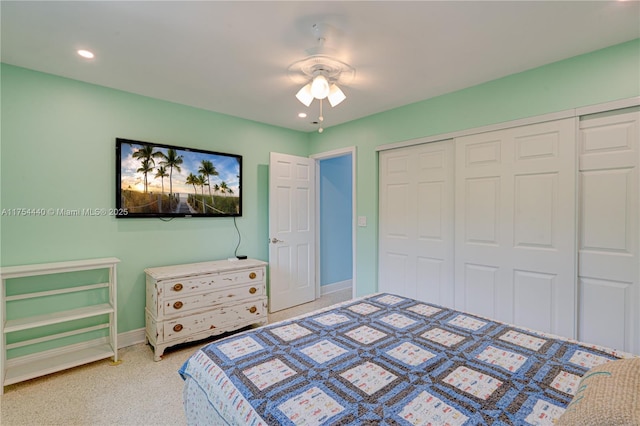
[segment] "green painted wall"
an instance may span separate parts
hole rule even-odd
[[[357,293],[362,296],[377,290],[377,209],[378,175],[376,146],[435,135],[616,100],[640,95],[640,38],[632,41],[530,70],[455,92],[367,117],[338,126],[326,128],[322,134],[310,133],[312,154],[353,146],[357,147],[356,215],[368,217],[368,227],[357,227],[356,240],[356,265]]]
[[[304,156],[350,146],[357,146],[357,215],[368,217],[368,227],[357,227],[357,292],[361,295],[376,291],[377,284],[377,146],[412,139],[640,95],[640,39],[535,69],[327,129],[322,133],[301,133],[23,69],[3,64],[1,70],[0,209],[25,208],[109,208],[114,206],[115,166],[114,138],[118,137],[243,154],[243,217],[238,219],[243,241],[238,252],[263,260],[268,259],[268,164],[270,151]],[[2,216],[0,226],[0,261],[3,266],[87,258],[115,256],[123,260],[118,269],[119,331],[124,332],[144,327],[144,267],[225,258],[233,254],[237,239],[232,219],[118,220],[112,217]]]
[[[308,135],[297,132],[45,74],[3,64],[1,71],[1,95],[2,119],[0,157],[1,209],[28,208],[58,209],[111,208],[115,206],[115,137],[235,153],[243,155],[243,217],[236,219],[243,239],[238,252],[262,260],[268,260],[268,174],[269,152],[274,151],[303,156],[308,156]],[[143,269],[148,267],[232,257],[238,239],[232,218],[175,219],[167,222],[156,219],[117,219],[113,217],[5,216],[0,217],[1,261],[2,266],[115,256],[121,259],[118,270],[119,333],[144,327],[145,285]]]

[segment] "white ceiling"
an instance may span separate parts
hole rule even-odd
[[[1,62],[296,130],[311,131],[318,127],[309,123],[319,115],[317,100],[307,109],[293,97],[300,86],[287,75],[288,65],[307,56],[306,50],[316,45],[313,23],[327,24],[333,29],[325,44],[336,50],[336,56],[356,68],[355,79],[343,89],[348,99],[334,108],[324,107],[325,127],[366,116],[640,37],[640,2],[634,1],[323,1],[225,1],[1,1]],[[96,58],[87,62],[75,54],[80,47],[94,51]],[[310,113],[306,120],[296,117],[301,110]]]

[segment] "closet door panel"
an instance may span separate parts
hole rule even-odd
[[[425,250],[434,249],[442,243],[444,238],[447,234],[442,217],[447,189],[444,182],[440,181],[434,182],[422,182],[417,185],[416,204],[417,202],[417,233],[418,243],[425,246]]]
[[[575,336],[575,147],[575,120],[569,119],[474,135],[456,139],[456,276],[465,280],[456,280],[456,307],[486,315],[505,321],[571,337]],[[493,271],[494,282],[488,286],[488,278],[476,272],[483,267]],[[481,287],[488,293],[484,296],[479,294]]]
[[[499,277],[500,268],[488,265],[485,263],[481,264],[465,263],[463,276],[466,300],[467,302],[465,307],[469,312],[493,318],[496,318],[497,313],[496,306],[500,302],[496,300],[499,293],[500,280]]]
[[[633,218],[629,216],[633,201],[633,188],[634,168],[621,168],[620,169],[600,170],[591,171],[587,170],[581,172],[582,194],[582,212],[581,235],[582,246],[587,250],[610,250],[617,253],[630,253],[633,238],[629,231],[632,223]]]
[[[411,210],[414,206],[412,201],[413,195],[409,192],[413,189],[405,182],[400,184],[390,184],[386,186],[387,196],[387,201],[385,205],[385,212],[387,216],[396,218],[396,220],[388,224],[388,236],[394,239],[400,244],[406,244],[410,238],[413,231],[410,226],[414,218]]]
[[[552,302],[554,298],[553,293],[556,283],[557,275],[553,274],[545,274],[527,271],[515,270],[513,278],[514,288],[514,304],[517,308],[514,313],[514,320],[516,324],[522,324],[526,323],[532,328],[538,330],[548,330],[553,329],[554,309]]]
[[[640,351],[640,293],[639,289],[640,263],[638,248],[640,237],[639,220],[639,159],[638,140],[640,113],[636,112],[597,118],[586,117],[580,123],[579,158],[580,193],[579,260],[579,339],[636,353]]]
[[[579,277],[584,277],[623,282],[630,284],[635,283],[634,276],[635,275],[634,269],[638,266],[633,261],[633,256],[618,255],[604,251],[600,251],[593,247],[588,249],[580,250],[579,261]]]
[[[453,306],[453,149],[452,140],[380,152],[379,162],[380,170],[379,197],[379,289],[430,302],[449,306]]]
[[[415,287],[416,299],[425,301],[434,300],[442,300],[443,296],[443,289],[442,288],[444,281],[449,275],[446,270],[448,266],[446,262],[442,259],[422,257],[421,256],[416,259],[416,265],[417,281],[421,283]]]
[[[492,176],[486,177],[477,177],[467,178],[465,184],[465,214],[464,239],[466,244],[471,245],[487,245],[497,247],[499,243],[501,183],[500,177]]]
[[[380,275],[379,280],[381,284],[380,292],[389,292],[406,296],[411,298],[415,293],[415,288],[413,285],[414,279],[413,274],[410,273],[412,264],[409,254],[403,253],[396,253],[390,250],[385,253],[385,258],[380,260],[381,264],[385,263],[385,270],[380,272],[385,275]],[[384,287],[381,286],[384,282]]]
[[[580,295],[579,302],[581,307],[579,332],[581,340],[627,351],[631,350],[627,343],[631,343],[629,338],[632,328],[630,312],[633,308],[633,291],[631,283],[587,278],[580,278],[579,282],[580,288]]]
[[[555,249],[555,237],[553,225],[557,223],[558,205],[558,178],[557,173],[545,173],[543,174],[535,174],[515,176],[514,241],[514,247],[519,248],[528,248]]]

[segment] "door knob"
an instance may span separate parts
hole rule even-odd
[[[271,243],[275,243],[273,244],[280,242],[285,242],[282,240],[280,240],[274,237],[274,238],[271,239]]]

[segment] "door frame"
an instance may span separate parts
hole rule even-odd
[[[352,210],[352,233],[351,237],[352,247],[352,298],[356,297],[357,282],[356,239],[356,227],[357,223],[356,206],[356,154],[357,150],[355,146],[343,148],[315,154],[308,156],[316,162],[316,174],[315,178],[316,194],[316,251],[316,261],[316,298],[321,297],[320,274],[320,241],[322,233],[320,228],[320,172],[319,161],[340,157],[351,154],[351,168],[352,174],[351,178],[352,194],[351,206]]]

